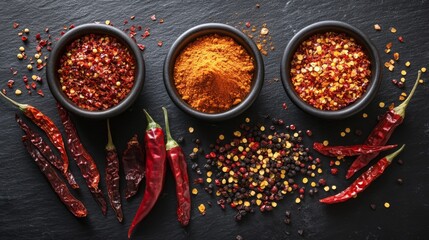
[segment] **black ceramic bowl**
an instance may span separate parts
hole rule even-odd
[[[196,118],[212,122],[227,120],[237,116],[249,108],[256,99],[259,94],[263,84],[264,78],[264,65],[262,57],[255,43],[243,33],[239,30],[229,25],[217,23],[208,23],[196,26],[188,30],[179,37],[174,43],[167,54],[164,64],[164,82],[168,93],[173,102],[182,110],[187,113]],[[218,113],[205,113],[194,109],[181,98],[174,84],[174,67],[176,59],[181,52],[186,46],[197,38],[205,35],[214,34],[224,35],[232,38],[246,50],[254,60],[255,70],[252,81],[251,90],[245,99],[239,104],[224,112]]]
[[[118,115],[130,107],[140,94],[145,80],[145,64],[140,50],[134,41],[126,34],[122,31],[114,27],[107,25],[94,23],[92,24],[84,24],[72,29],[62,36],[55,46],[50,54],[47,66],[47,80],[51,91],[56,100],[61,104],[69,111],[80,116],[88,118],[103,119],[112,117]],[[87,34],[93,34],[108,35],[114,37],[121,43],[126,46],[135,60],[136,67],[134,84],[127,96],[120,102],[116,105],[106,110],[100,111],[91,111],[80,108],[73,103],[62,91],[57,72],[59,65],[60,59],[63,55],[67,46],[77,39]]]
[[[297,33],[288,44],[285,50],[281,63],[281,77],[283,85],[290,99],[300,108],[304,111],[310,114],[321,118],[332,119],[343,119],[355,114],[364,109],[374,98],[378,90],[381,80],[381,71],[380,58],[377,50],[366,35],[358,29],[346,23],[337,21],[322,21],[309,25]],[[334,111],[322,110],[316,108],[303,101],[296,92],[291,81],[290,71],[291,69],[291,63],[293,56],[300,44],[311,36],[318,33],[323,33],[326,32],[336,32],[345,33],[354,38],[358,44],[362,45],[371,62],[371,76],[369,85],[367,87],[366,91],[358,100],[342,109]]]

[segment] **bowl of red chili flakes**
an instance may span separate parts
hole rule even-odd
[[[144,83],[145,67],[144,60],[138,46],[126,33],[112,26],[103,24],[93,23],[78,26],[65,33],[56,44],[51,53],[47,65],[47,80],[51,91],[56,100],[69,111],[83,117],[101,119],[109,118],[118,115],[131,106],[140,94]]]
[[[281,77],[283,85],[288,95],[295,104],[304,111],[317,117],[329,119],[343,119],[351,116],[363,110],[374,98],[378,90],[381,80],[381,73],[380,58],[377,50],[366,35],[358,29],[346,23],[338,21],[322,21],[310,25],[299,31],[287,45],[281,63]]]

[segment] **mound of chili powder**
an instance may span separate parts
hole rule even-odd
[[[63,91],[71,101],[72,101],[80,108],[92,111],[106,110],[116,105],[127,96],[133,86],[135,78],[135,60],[128,49],[115,38],[107,35],[100,35],[90,34],[77,39],[69,45],[60,60],[60,65],[58,70],[58,74]]]
[[[240,220],[246,213],[251,212],[256,208],[263,212],[272,210],[277,207],[277,203],[287,195],[297,192],[299,196],[293,201],[300,203],[306,192],[312,194],[318,191],[317,187],[325,185],[327,181],[317,176],[322,172],[320,159],[311,157],[309,148],[304,145],[303,139],[306,135],[301,130],[297,130],[294,124],[285,126],[283,120],[276,120],[277,127],[271,125],[268,130],[264,125],[254,125],[245,123],[240,126],[240,130],[234,132],[231,141],[226,141],[225,136],[220,135],[215,144],[211,144],[211,152],[205,155],[206,163],[204,167],[207,171],[206,181],[209,185],[204,189],[210,193],[214,192],[218,198],[217,203],[223,209],[228,205],[237,210],[236,220]]]

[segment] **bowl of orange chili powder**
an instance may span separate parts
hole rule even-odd
[[[358,29],[346,23],[338,21],[323,21],[309,25],[297,33],[287,45],[281,63],[281,76],[283,85],[288,95],[295,104],[304,111],[317,117],[329,119],[344,119],[361,111],[370,103],[377,93],[381,80],[381,74],[380,59],[377,50],[366,35]]]
[[[183,33],[174,43],[167,54],[164,65],[164,82],[168,93],[173,102],[182,110],[196,118],[208,121],[223,121],[239,115],[249,108],[256,99],[263,85],[264,67],[262,56],[254,42],[239,30],[229,25],[217,23],[209,23],[196,26]]]

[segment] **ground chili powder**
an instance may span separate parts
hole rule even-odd
[[[174,83],[182,99],[188,103],[193,108],[199,111],[209,113],[217,113],[226,111],[243,101],[250,91],[254,70],[254,60],[243,47],[234,41],[231,37],[215,34],[210,34],[198,38],[187,46],[180,54],[176,60],[174,68]]]
[[[62,90],[75,104],[81,108],[92,111],[106,110],[116,105],[128,95],[134,83],[135,77],[135,60],[129,50],[115,38],[107,35],[88,34],[76,40],[69,45],[60,60],[60,66],[58,71],[58,75],[62,86]]]

